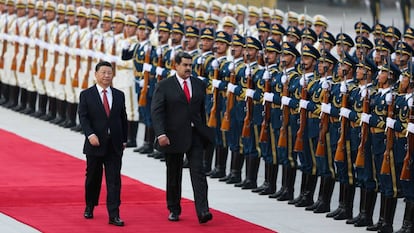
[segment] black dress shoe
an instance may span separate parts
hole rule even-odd
[[[84,218],[88,219],[92,219],[93,217],[93,211],[94,207],[92,206],[86,206],[84,213]]]
[[[170,213],[168,217],[168,220],[171,221],[179,221],[179,214],[178,214],[171,212]]]
[[[117,226],[124,226],[124,221],[122,220],[118,217],[113,217],[115,218],[110,218],[109,220],[109,224],[111,224]]]
[[[201,224],[206,223],[211,220],[212,220],[213,217],[211,213],[209,212],[206,212],[202,213],[202,214],[198,216],[199,223]]]

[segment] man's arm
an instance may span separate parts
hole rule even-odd
[[[85,91],[84,91],[80,93],[80,99],[79,103],[78,112],[80,123],[83,131],[86,137],[88,137],[93,134],[95,133],[91,126],[91,123],[89,117],[88,107],[86,93]]]
[[[165,122],[166,116],[165,109],[166,101],[165,94],[159,84],[157,84],[154,92],[152,101],[151,106],[151,116],[153,121],[153,125],[156,138],[157,137],[161,135],[166,134],[165,127]]]
[[[125,96],[123,92],[120,92],[122,99],[121,119],[122,123],[122,128],[123,136],[122,134],[123,139],[123,143],[126,145],[128,138],[127,140],[128,136],[127,130],[128,132],[128,126],[126,110],[125,103]]]

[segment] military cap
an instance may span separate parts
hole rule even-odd
[[[182,8],[181,8],[178,6],[174,6],[172,7],[172,11],[174,18],[175,16],[179,17],[183,17],[182,12]]]
[[[397,40],[400,40],[401,38],[401,33],[399,29],[393,26],[388,26],[385,30],[385,36],[388,37],[393,37]]]
[[[223,24],[223,28],[225,26],[236,28],[238,27],[238,23],[236,19],[234,17],[230,16],[224,16],[222,20]]]
[[[240,4],[236,4],[236,13],[239,14],[245,15],[248,11],[248,10],[244,5]]]
[[[294,11],[290,11],[286,13],[287,15],[288,22],[298,22],[299,18],[298,20],[299,15],[295,12]]]
[[[347,65],[352,67],[354,70],[355,68],[358,63],[358,61],[352,56],[347,52],[345,51],[344,55],[346,55],[341,59],[340,63],[341,62]]]
[[[409,27],[405,30],[404,35],[403,37],[405,38],[409,38],[414,39],[414,29],[410,27]]]
[[[89,11],[88,19],[89,17],[89,19],[93,19],[100,20],[100,11],[94,8],[91,8]]]
[[[208,14],[206,22],[208,24],[217,24],[215,25],[219,24],[220,20],[221,22],[221,18],[217,15],[213,13],[209,14]]]
[[[202,11],[196,11],[196,16],[195,20],[198,21],[205,22],[206,20],[206,13]]]
[[[125,23],[125,15],[123,13],[116,11],[115,12],[113,15],[113,17],[112,21],[115,22],[121,23]]]
[[[378,68],[381,72],[382,71],[393,73],[392,74],[391,78],[394,79],[400,75],[401,73],[401,71],[399,69],[394,63],[390,62],[391,63],[387,63],[383,65]]]
[[[66,8],[65,4],[59,3],[57,6],[57,13],[59,14],[63,14],[64,15],[66,13],[65,8]]]
[[[177,33],[185,35],[184,34],[184,26],[180,23],[176,22],[172,24],[171,27],[171,32],[173,33]]]
[[[184,0],[176,0],[176,4],[178,7],[183,8],[184,6]]]
[[[374,25],[372,31],[373,34],[384,34],[385,32],[386,27],[382,24],[378,23],[379,24]]]
[[[189,20],[193,20],[194,18],[194,11],[190,9],[184,9],[184,19]]]
[[[375,42],[375,49],[378,49],[388,51],[390,54],[394,52],[394,49],[392,45],[387,41],[383,39],[376,39]]]
[[[39,10],[43,10],[44,6],[44,2],[40,0],[41,1],[36,1],[36,4],[35,9]]]
[[[87,15],[87,9],[85,7],[81,6],[79,6],[78,8],[77,6],[76,12],[76,16],[79,17],[85,17],[86,19]]]
[[[11,0],[8,0],[6,3],[7,6],[15,6],[15,2]]]
[[[5,4],[7,2],[4,0],[0,0],[0,4]]]
[[[131,1],[132,0],[129,0],[125,1],[125,9],[132,10],[134,12],[136,12],[136,6],[135,2]]]
[[[289,54],[296,57],[299,57],[300,55],[299,51],[296,49],[294,44],[290,42],[285,41],[284,43],[283,41],[281,48],[282,46],[282,53],[285,54]]]
[[[226,45],[230,45],[231,40],[231,36],[227,33],[223,31],[218,31],[215,36],[215,41],[218,42],[222,42],[228,44]]]
[[[236,34],[236,33],[232,35],[232,43],[233,45],[244,46],[245,44],[245,38],[239,34]]]
[[[221,12],[223,5],[220,1],[216,0],[212,0],[211,2],[210,0],[210,9],[215,10]]]
[[[142,2],[138,2],[137,1],[136,6],[137,13],[144,13],[145,11],[145,7]]]
[[[274,12],[274,14],[272,18],[283,21],[284,19],[284,17],[285,15],[283,11],[279,9],[275,9]]]
[[[328,27],[328,21],[326,17],[322,15],[318,14],[319,15],[315,15],[313,18],[313,24],[316,25],[320,25],[326,27]]]
[[[188,37],[199,37],[200,35],[199,29],[193,26],[187,26],[185,32],[185,36]]]
[[[21,0],[17,0],[15,4],[16,4],[16,8],[19,9],[26,9],[26,5],[25,1]]]
[[[337,33],[336,40],[336,44],[338,45],[342,44],[347,45],[350,47],[354,47],[354,45],[355,45],[353,40],[352,39],[348,34],[344,33],[339,33],[338,35]]]
[[[303,29],[302,28],[301,37],[302,38],[308,38],[314,41],[315,42],[317,41],[317,37],[316,32],[312,29],[307,27]]]
[[[188,8],[192,9],[196,7],[196,1],[194,0],[187,0],[186,3],[186,8]]]
[[[154,29],[154,25],[153,24],[150,20],[144,18],[140,18],[142,19],[139,19],[137,25],[138,23],[138,28],[143,29],[147,29],[151,30]]]
[[[158,16],[168,17],[170,13],[169,9],[164,6],[158,6]]]
[[[354,24],[354,29],[356,33],[371,33],[372,31],[371,27],[369,25],[364,22],[360,21],[359,21]]]
[[[412,56],[414,51],[413,50],[411,46],[405,42],[398,42],[396,46],[396,50],[395,52],[397,53],[409,55],[410,57]]]
[[[249,6],[248,9],[249,16],[256,17],[260,17],[260,9],[254,6]]]
[[[236,7],[230,3],[224,3],[223,6],[223,12],[227,14],[228,15],[234,15],[236,12]]]
[[[372,43],[368,38],[362,36],[358,36],[355,38],[356,46],[357,47],[363,47],[368,49],[369,50],[373,49],[374,45]]]
[[[155,15],[156,13],[156,6],[154,4],[150,3],[149,3],[147,4],[146,5],[146,13],[149,14]]]
[[[34,9],[36,4],[36,1],[34,0],[28,0],[27,3],[27,8],[32,9]]]
[[[202,0],[197,4],[196,9],[201,11],[208,12],[209,10],[209,4],[205,1]]]
[[[92,3],[95,7],[100,8],[102,6],[102,2],[104,1],[100,0],[92,0]]]
[[[272,24],[271,27],[271,33],[274,34],[283,35],[281,36],[285,35],[286,31],[282,25],[278,24]]]
[[[253,48],[258,50],[262,50],[262,45],[260,41],[254,37],[250,36],[246,38],[246,43],[247,48]]]
[[[332,45],[333,47],[336,43],[335,37],[332,35],[333,34],[327,31],[323,31],[325,32],[320,33],[319,38],[319,40],[320,42],[325,41],[323,42],[328,43]]]
[[[273,39],[268,39],[265,44],[265,48],[268,52],[269,51],[280,53],[281,51],[281,47],[279,43]]]
[[[113,5],[113,1],[111,0],[104,0],[103,6],[107,8],[111,8],[112,10]]]
[[[201,37],[199,38],[204,39],[209,39],[214,40],[215,32],[213,28],[203,28],[201,31]]]
[[[268,22],[261,20],[257,22],[256,25],[257,29],[260,31],[270,32],[270,24]]]
[[[309,56],[315,59],[315,60],[319,59],[320,55],[319,51],[312,45],[310,44],[304,44],[301,49],[302,51],[302,56]]]
[[[320,55],[321,55],[318,60],[321,61],[323,61],[328,62],[332,64],[335,64],[339,61],[327,50],[322,50]]]
[[[357,65],[357,67],[362,67],[367,69],[371,71],[373,74],[377,72],[377,67],[374,62],[370,58],[366,57],[364,61],[365,62],[359,62]]]
[[[261,8],[261,12],[262,18],[270,18],[273,13],[273,10],[269,8],[264,6],[264,7]]]
[[[165,21],[160,21],[158,25],[156,26],[158,26],[158,30],[160,31],[164,31],[169,32],[171,31],[171,24],[169,22]]]
[[[301,38],[301,33],[299,29],[297,27],[293,26],[289,26],[286,31],[287,36],[288,35],[291,35],[295,37],[300,40]]]
[[[90,0],[83,0],[83,3],[85,7],[90,6],[92,3],[92,1]]]
[[[124,1],[122,0],[115,0],[115,4],[114,6],[115,10],[122,11],[125,9],[124,6]]]
[[[44,6],[46,12],[47,11],[56,11],[56,7],[57,7],[56,3],[53,1],[47,1]]]
[[[311,27],[313,23],[313,18],[306,14],[300,14],[299,17],[299,24],[301,25],[305,25],[305,21],[306,22],[306,26],[309,27]]]
[[[111,22],[112,22],[111,11],[107,10],[103,10],[102,13],[102,21]]]
[[[125,24],[128,25],[133,26],[137,26],[138,18],[134,15],[126,15],[125,20]]]

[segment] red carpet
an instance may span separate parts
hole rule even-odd
[[[235,232],[272,232],[272,231],[221,212],[212,209],[214,217],[213,221],[203,225],[198,224],[193,203],[189,200],[184,200],[182,205],[183,211],[180,222],[168,222],[167,217],[167,211],[165,201],[165,192],[125,176],[121,179],[123,183],[122,190],[121,218],[127,223],[124,227],[117,227],[107,224],[108,218],[105,205],[106,189],[103,184],[100,204],[94,211],[95,218],[91,220],[83,219],[84,201],[84,188],[85,162],[65,154],[33,142],[6,131],[0,130],[0,212],[10,216],[43,232],[57,232],[61,233],[68,232],[97,232],[101,233],[110,232],[178,232],[182,233],[191,232],[224,232],[228,233]]]

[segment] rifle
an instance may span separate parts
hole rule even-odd
[[[20,73],[24,73],[25,72],[26,62],[27,55],[28,51],[29,44],[27,43],[25,43],[24,46],[23,56],[21,62],[20,61],[19,71]],[[25,36],[28,40],[29,36],[29,34],[30,28],[29,23],[30,22],[26,21],[27,23],[25,32]]]
[[[390,161],[394,159],[392,154],[394,138],[394,130],[390,128],[386,128],[386,140],[387,144],[386,145],[386,149],[383,156],[382,166],[381,167],[380,174],[385,175],[389,175],[391,171]],[[390,103],[388,103],[388,116],[389,118],[393,118],[394,104],[395,99],[393,95]]]
[[[72,82],[72,87],[76,88],[79,87],[79,75],[80,65],[81,59],[79,54],[77,54],[76,57],[76,66],[73,79]],[[76,43],[76,49],[79,50],[80,48],[80,36],[79,27],[78,29]]]
[[[87,67],[82,84],[81,88],[84,89],[86,89],[88,87],[89,79],[89,73],[91,69],[92,62],[92,58],[90,54],[87,59]],[[88,45],[88,49],[91,51],[93,47],[93,35],[94,34],[90,33],[89,43]]]
[[[16,71],[17,69],[17,56],[19,52],[19,45],[20,45],[18,41],[16,40],[14,43],[14,50],[15,52],[13,57],[12,60],[11,66],[11,70]],[[17,37],[20,37],[20,34],[19,25],[16,19],[15,33]]]
[[[157,67],[163,68],[164,67],[163,64],[162,59],[163,61],[163,52],[162,45],[160,45],[160,46],[157,50],[158,61],[157,62]],[[161,75],[157,75],[157,80],[158,82],[162,80],[162,76]]]
[[[280,130],[280,135],[278,141],[278,147],[283,148],[287,148],[288,131],[289,123],[289,106],[283,105],[282,106],[282,124]],[[286,80],[283,84],[282,96],[284,96],[288,97],[289,95],[289,80],[286,76]],[[282,58],[282,59],[283,75],[287,76],[286,71],[286,65]],[[282,51],[281,53],[283,58],[284,54],[284,49],[282,44]]]
[[[150,73],[148,71],[144,71],[143,77],[144,81],[144,84],[141,90],[140,96],[138,102],[139,106],[146,106],[147,102],[147,94],[148,90],[149,78]],[[148,42],[145,56],[144,61],[144,63],[149,64],[150,64],[151,50],[151,46],[149,42]]]
[[[360,168],[364,168],[365,164],[365,145],[367,140],[369,129],[369,125],[364,122],[360,122],[362,123],[361,130],[361,140],[359,145],[358,148],[357,156],[355,162],[355,166]],[[363,113],[369,113],[369,108],[370,100],[368,87],[365,88],[367,88],[365,96],[363,98]]]
[[[259,141],[262,142],[268,142],[268,137],[269,133],[268,133],[270,117],[271,117],[271,102],[264,101],[264,116],[261,124],[261,128],[259,137]],[[265,79],[265,92],[271,92],[270,75],[270,73],[268,77],[264,77]],[[266,60],[268,58],[265,58],[265,63],[267,63]],[[266,71],[268,71],[267,66],[266,67]]]
[[[4,39],[3,42],[2,53],[0,59],[0,69],[3,69],[4,67],[4,57],[7,50],[7,44],[8,44],[7,40]],[[8,14],[6,13],[5,25],[4,34],[7,35],[8,33]]]
[[[410,181],[411,179],[411,168],[413,161],[412,157],[411,157],[414,152],[414,134],[409,133],[407,132],[408,133],[407,138],[407,151],[405,156],[401,173],[400,178],[401,180],[406,181]],[[414,123],[414,107],[411,107],[410,109],[409,120],[410,123]]]
[[[39,77],[40,80],[45,80],[46,77],[46,73],[45,68],[46,70],[46,65],[48,58],[48,52],[47,48],[43,48],[43,61],[40,72]],[[44,42],[47,43],[49,42],[48,27],[46,22],[45,29],[45,33]]]
[[[61,78],[59,83],[62,85],[64,85],[66,83],[66,79],[67,67],[69,63],[69,53],[67,52],[65,52],[64,57],[64,66],[62,71]],[[67,24],[67,35],[65,39],[65,49],[67,49],[69,48],[69,44],[70,36],[69,26]]]
[[[54,54],[54,60],[49,77],[49,81],[52,82],[56,81],[55,80],[55,76],[56,66],[58,62],[59,56],[59,51],[56,50],[58,49],[55,49]],[[57,26],[56,31],[55,40],[54,42],[57,47],[60,43],[59,33],[59,29]]]
[[[253,108],[253,99],[249,97],[246,96],[246,117],[245,115],[242,131],[242,137],[250,137],[250,125],[252,120]],[[253,83],[251,75],[251,71],[250,62],[249,63],[246,68],[246,69],[250,69],[249,75],[245,78],[247,78],[247,88],[249,89],[253,89]],[[249,56],[247,53],[247,55],[249,61]]]
[[[221,124],[221,130],[224,131],[228,131],[230,130],[231,112],[234,106],[234,93],[228,92],[227,93],[227,99],[226,106],[226,110],[223,117]],[[236,76],[235,74],[234,59],[232,63],[233,64],[233,68],[230,73],[230,83],[235,84],[236,82]]]
[[[40,53],[40,48],[38,44],[36,42],[35,49],[35,58],[32,65],[31,71],[32,75],[37,75],[38,71],[37,69],[38,64],[38,60]],[[35,39],[39,40],[40,29],[38,21],[36,22],[36,26]]]
[[[219,99],[219,92],[218,88],[214,88],[213,95],[213,105],[210,112],[209,121],[208,119],[207,125],[210,127],[216,127],[217,125],[217,107]],[[217,59],[218,67],[214,68],[213,77],[213,79],[219,80],[219,71],[220,61],[219,63]]]

